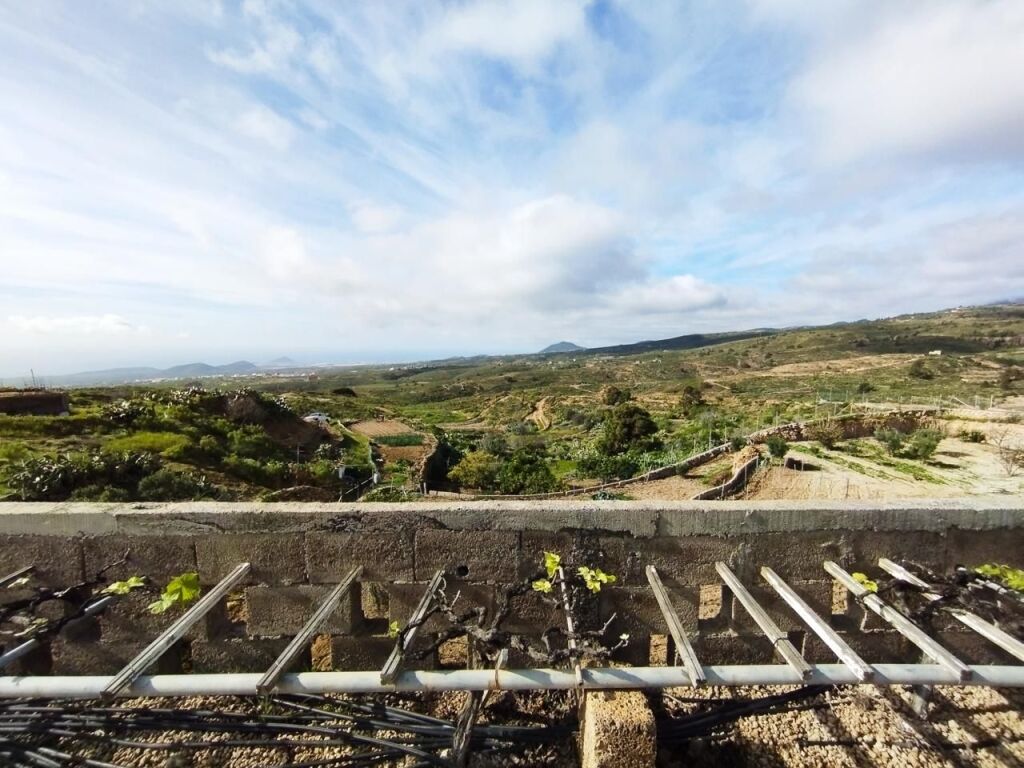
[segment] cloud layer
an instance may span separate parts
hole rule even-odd
[[[95,14],[82,4],[54,0],[0,11],[0,375],[124,364],[168,364],[187,359],[290,356],[342,361],[529,350],[562,338],[595,345],[690,332],[850,319],[1024,295],[1024,7],[1015,0],[803,4],[784,0],[732,0],[708,4],[618,0],[497,0],[339,4],[323,0],[189,0],[169,5],[143,2]]]

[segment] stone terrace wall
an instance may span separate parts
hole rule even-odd
[[[835,661],[757,575],[760,565],[770,565],[872,661],[917,660],[916,653],[872,616],[865,620],[855,603],[833,599],[833,583],[820,567],[824,558],[878,576],[877,557],[908,558],[942,571],[958,563],[1009,562],[1020,566],[1024,545],[1024,512],[1018,500],[998,500],[831,504],[729,501],[704,503],[578,502],[442,504],[0,504],[0,569],[4,574],[34,562],[39,582],[63,588],[131,550],[132,563],[111,575],[146,574],[161,584],[177,573],[197,569],[204,584],[212,585],[240,561],[252,562],[251,580],[162,661],[162,671],[255,671],[264,670],[321,599],[355,564],[364,566],[363,582],[337,611],[304,668],[370,669],[380,667],[393,644],[385,635],[389,619],[405,623],[436,568],[459,573],[448,581],[462,591],[462,606],[493,605],[496,588],[534,575],[544,550],[560,552],[566,560],[597,566],[618,576],[617,585],[603,589],[588,618],[597,623],[616,613],[612,636],[628,631],[633,639],[621,660],[633,663],[665,663],[664,650],[651,659],[649,637],[666,631],[643,571],[647,563],[657,566],[704,663],[772,663],[771,646],[718,583],[714,561],[727,561],[811,660]],[[97,620],[72,627],[21,671],[96,675],[114,671],[172,621],[170,616],[151,616],[144,610],[150,595],[132,595]],[[539,635],[547,626],[562,625],[560,616],[529,594],[518,603],[510,629]],[[1006,660],[985,642],[944,621],[937,626],[950,648],[979,663]]]

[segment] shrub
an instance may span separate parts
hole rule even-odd
[[[246,425],[232,431],[227,435],[231,452],[241,457],[253,459],[262,459],[279,456],[280,447],[270,439],[261,427],[254,425]]]
[[[134,495],[140,480],[160,469],[160,458],[150,453],[124,453],[114,454],[95,452],[84,454],[68,454],[30,458],[18,464],[9,479],[9,485],[25,500],[66,500],[76,491],[91,486],[97,486],[102,489],[117,488],[125,490],[129,497]]]
[[[986,441],[986,437],[985,433],[979,430],[971,430],[963,429],[958,434],[958,438],[966,442],[975,443],[983,443]]]
[[[942,433],[936,429],[926,428],[920,428],[912,434],[906,446],[905,453],[908,457],[924,461],[932,457],[943,437]]]
[[[526,451],[521,451],[512,455],[499,469],[497,477],[497,484],[502,494],[529,494],[550,492],[558,489],[559,483],[552,473],[542,457],[535,453]]]
[[[934,374],[926,365],[924,359],[916,359],[911,365],[908,371],[908,375],[914,378],[925,380],[929,380],[934,378]]]
[[[784,457],[788,451],[789,445],[787,441],[780,435],[775,434],[768,437],[766,442],[770,455],[776,459],[780,459]]]
[[[658,432],[658,427],[647,411],[635,403],[627,402],[616,406],[606,417],[603,434],[598,443],[599,450],[606,455],[615,455],[631,449],[648,450],[658,447],[661,443],[653,436]]]
[[[194,473],[182,473],[164,468],[142,479],[138,486],[138,497],[144,500],[155,501],[180,501],[212,498],[216,496],[216,488],[202,476]]]
[[[875,386],[868,382],[864,381],[864,382],[859,383],[856,390],[858,394],[866,394],[875,391]]]
[[[477,450],[482,451],[497,456],[506,455],[509,451],[508,442],[503,434],[496,432],[488,432],[482,436],[477,446]]]
[[[730,447],[734,451],[738,451],[742,449],[747,443],[746,437],[739,435],[735,435],[729,438]]]
[[[607,456],[597,453],[590,453],[581,457],[577,464],[578,472],[584,476],[597,478],[603,481],[609,481],[628,478],[636,476],[639,466],[634,453],[626,453],[613,456]]]
[[[623,390],[616,386],[612,385],[608,385],[602,389],[600,395],[601,401],[604,405],[615,406],[625,402],[631,399],[631,393],[627,390]]]
[[[151,420],[154,414],[153,404],[144,400],[132,399],[130,400],[122,400],[105,406],[102,410],[102,417],[120,426],[129,427],[142,420],[146,419]]]
[[[832,419],[824,422],[808,426],[806,433],[808,438],[819,442],[828,449],[831,449],[844,438],[844,433],[841,425]]]
[[[905,440],[905,436],[896,429],[878,429],[874,434],[874,438],[884,445],[887,451],[891,455],[895,455],[899,453]]]
[[[501,464],[498,458],[494,455],[485,451],[479,450],[467,453],[449,473],[448,477],[459,485],[489,491],[496,487],[498,474]]]

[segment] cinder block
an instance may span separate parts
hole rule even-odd
[[[564,629],[566,624],[563,611],[556,604],[554,599],[531,589],[512,598],[508,616],[501,624],[502,630],[539,637],[548,629],[554,627]]]
[[[1020,661],[1015,657],[980,635],[965,628],[965,631],[951,630],[929,633],[933,637],[945,648],[966,663],[984,665],[1019,665]]]
[[[796,613],[778,594],[771,586],[757,583],[745,582],[748,591],[782,631],[787,632],[791,630],[804,629],[806,626]],[[832,581],[816,581],[810,582],[788,581],[789,586],[812,608],[817,615],[828,621],[832,610]],[[758,626],[735,596],[732,601],[732,626],[740,634],[750,633],[759,631]]]
[[[117,673],[140,652],[146,647],[147,643],[143,641],[131,642],[77,642],[58,637],[51,644],[52,667],[54,675],[107,675]],[[180,644],[170,648],[146,674],[173,674],[181,672],[181,659],[182,649]]]
[[[712,633],[728,631],[731,621],[731,606],[733,598],[731,591],[721,583],[700,585],[699,590],[698,627],[701,632],[708,632]]]
[[[528,531],[521,532],[521,556],[518,575],[522,579],[533,579],[544,572],[544,552],[552,552],[558,554],[564,563],[574,563],[604,568],[608,563],[607,555],[601,548],[597,537],[593,532],[583,531]]]
[[[638,691],[591,691],[585,693],[581,723],[580,765],[584,768],[653,768],[657,751],[655,718],[644,694]]]
[[[29,586],[42,586],[56,588],[65,588],[81,582],[84,574],[81,542],[77,539],[55,536],[16,535],[14,536],[0,536],[0,563],[4,563],[3,572],[9,573],[29,565],[34,565]]]
[[[606,561],[600,567],[618,577],[622,585],[643,586],[648,584],[645,570],[647,565],[654,565],[663,581],[695,586],[719,581],[713,565],[717,561],[731,562],[742,542],[738,539],[707,536],[687,536],[683,537],[657,537],[650,539],[638,539],[627,537],[601,537],[599,542],[606,555]]]
[[[387,637],[375,636],[356,637],[352,636],[340,636],[332,638],[331,645],[332,661],[332,669],[346,671],[357,671],[378,670],[383,667],[395,645],[395,640]],[[420,666],[418,661],[417,668],[426,668]]]
[[[859,571],[869,573],[879,573],[878,560],[883,557],[896,561],[905,560],[920,564],[932,569],[943,571],[951,565],[947,558],[947,537],[941,533],[926,531],[853,531],[848,535],[852,548],[851,557],[844,566],[849,571]]]
[[[151,641],[168,628],[182,613],[184,609],[173,608],[162,614],[152,614],[148,609],[148,605],[157,599],[157,594],[149,591],[137,591],[121,596],[103,611],[98,618],[101,639],[105,642],[126,643],[138,641]],[[192,627],[186,637],[190,639],[202,639],[205,635],[205,618]]]
[[[873,632],[856,632],[842,633],[843,637],[852,648],[868,663],[918,663],[921,659],[921,651],[900,634],[893,631],[875,631]]]
[[[306,556],[309,579],[312,583],[339,583],[352,567],[363,566],[361,581],[401,581],[414,579],[412,530],[408,531],[353,533],[312,532],[306,535]]]
[[[668,627],[653,591],[649,589],[617,587],[605,587],[600,593],[600,612],[602,623],[615,615],[610,634],[615,637],[622,633],[639,634],[666,634]],[[665,585],[667,592],[685,631],[691,634],[696,633],[699,597],[698,589]]]
[[[201,582],[207,585],[215,584],[240,563],[248,562],[252,565],[249,575],[243,583],[261,583],[275,586],[302,583],[305,579],[304,535],[292,533],[276,533],[272,534],[219,534],[195,539],[198,570]]]
[[[971,568],[988,563],[1006,563],[1020,568],[1021,552],[1024,552],[1024,528],[981,531],[973,531],[950,529],[947,533],[947,549],[944,562],[945,570],[939,572],[947,573],[956,565],[962,565]]]
[[[272,637],[296,635],[331,592],[332,587],[315,585],[300,585],[291,587],[250,587],[245,590],[248,611],[247,632],[250,637]],[[362,620],[360,601],[360,589],[354,584],[342,597],[320,631],[333,634],[349,634]]]
[[[288,638],[270,639],[256,639],[248,638],[211,641],[196,641],[191,644],[193,673],[265,672],[288,644]],[[307,671],[311,669],[311,661],[308,650],[295,661],[290,671]]]
[[[520,556],[520,544],[518,531],[496,531],[420,529],[415,534],[415,563],[416,579],[429,580],[436,570],[445,570],[449,575],[449,579],[460,579],[478,582],[512,582],[516,580]]]
[[[91,577],[109,564],[119,559],[128,551],[128,562],[115,567],[106,573],[109,582],[121,580],[133,575],[147,576],[154,585],[162,586],[179,574],[196,570],[195,539],[189,536],[114,536],[87,537],[82,542],[85,561],[85,573]]]
[[[734,564],[733,570],[742,578],[749,581],[759,577],[760,567],[768,565],[785,580],[816,580],[826,578],[822,562],[829,560],[846,563],[850,550],[845,534],[838,532],[800,532],[795,533],[788,532],[762,533],[746,537],[746,549],[741,558]]]
[[[386,585],[372,582],[361,582],[360,586],[363,617],[368,620],[385,619],[389,616],[389,598]]]
[[[702,633],[693,644],[697,655],[702,665],[759,664],[781,663],[774,651],[773,645],[763,634],[755,635],[738,635],[734,633],[712,634]]]
[[[494,607],[494,591],[492,586],[477,584],[459,583],[448,586],[446,592],[447,600],[454,601],[453,610],[460,615],[466,613],[477,607],[482,607],[486,610],[484,622],[485,626],[493,615]],[[399,622],[399,626],[405,627],[426,590],[427,584],[421,583],[396,583],[387,586],[389,594],[389,620]],[[421,632],[427,633],[444,631],[452,626],[446,617],[440,614],[435,614],[422,625]]]

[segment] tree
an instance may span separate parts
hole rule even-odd
[[[515,453],[505,462],[501,466],[497,474],[497,485],[502,494],[525,494],[544,493],[556,490],[560,486],[541,455],[530,451],[520,451]]]
[[[866,394],[871,392],[875,390],[875,387],[869,382],[865,381],[858,384],[857,390],[856,390],[858,394]]]
[[[780,435],[775,434],[768,437],[766,441],[767,446],[772,457],[778,459],[782,459],[788,451],[789,446],[787,441]]]
[[[504,455],[509,452],[509,446],[505,435],[499,432],[488,432],[482,436],[477,446],[477,450],[498,456]]]
[[[449,472],[448,477],[461,486],[476,488],[487,491],[492,490],[496,487],[498,474],[501,464],[498,458],[489,452],[479,450],[466,453],[459,463]]]
[[[691,416],[702,407],[705,405],[702,392],[702,386],[698,381],[698,384],[687,384],[683,389],[680,400],[680,407],[684,415]]]
[[[884,445],[890,455],[895,455],[899,453],[904,443],[905,437],[902,433],[894,429],[888,428],[876,430],[874,434],[874,438]]]
[[[911,436],[907,444],[905,451],[907,456],[924,461],[932,457],[943,437],[942,433],[938,430],[930,428],[922,428],[915,431]]]
[[[631,402],[626,402],[617,406],[607,415],[604,426],[604,432],[598,444],[599,451],[607,455],[615,455],[631,449],[646,450],[656,447],[659,443],[654,436],[658,432],[658,428],[651,416],[643,407]]]
[[[608,385],[602,389],[600,395],[601,401],[604,405],[615,406],[625,402],[631,399],[631,393],[627,390],[623,390],[614,385]]]

